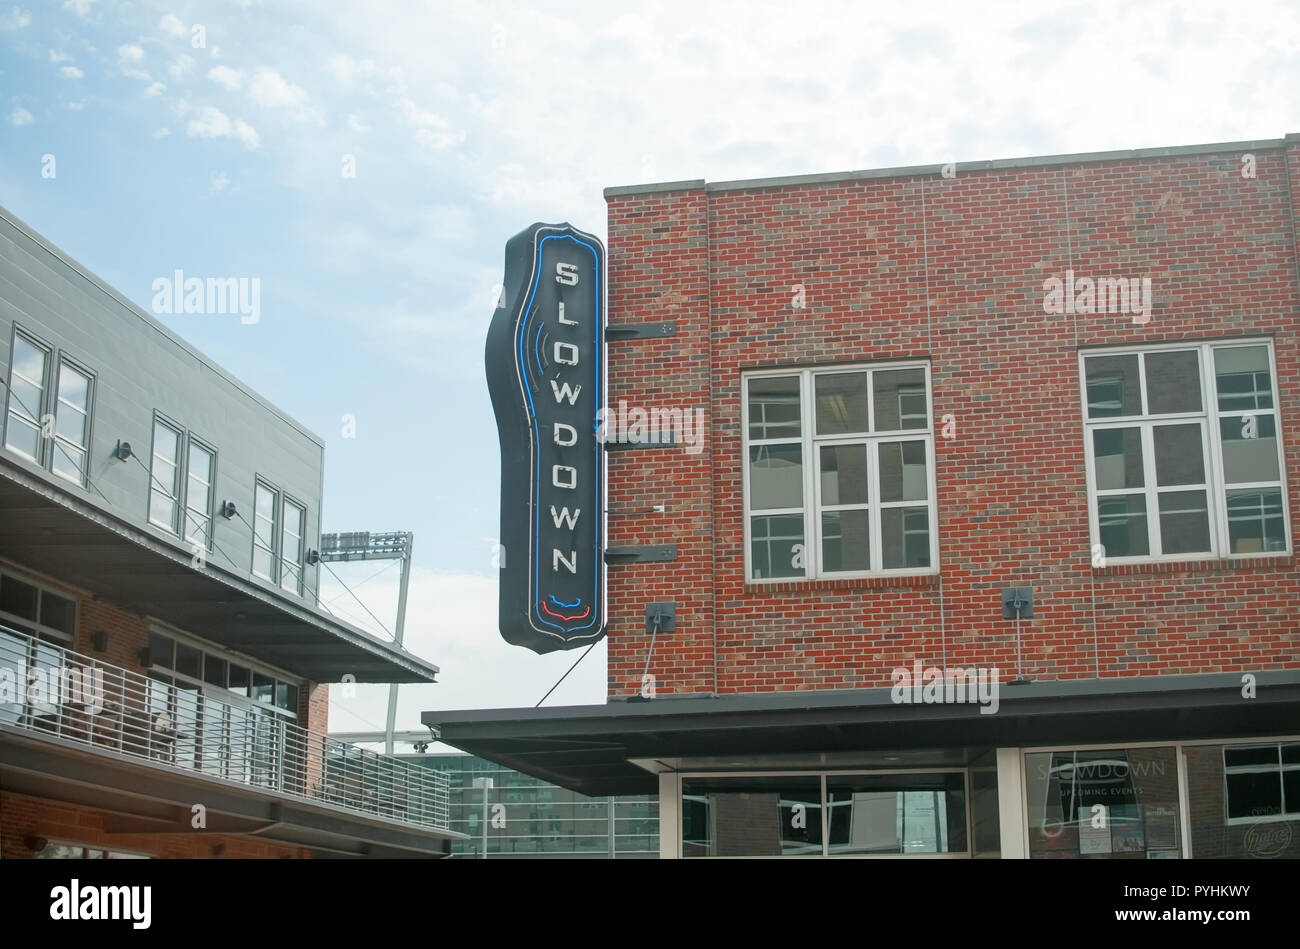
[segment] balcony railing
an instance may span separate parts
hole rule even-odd
[[[109,664],[5,626],[0,626],[0,724],[45,736],[56,737],[172,768],[373,816],[444,830],[448,828],[448,779],[446,774],[347,744],[300,727],[257,702],[243,701],[225,690],[171,678],[163,681]]]

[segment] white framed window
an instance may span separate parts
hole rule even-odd
[[[180,473],[181,448],[183,441],[183,433],[181,429],[156,416],[154,422],[150,472],[149,522],[172,533],[177,532],[181,488]]]
[[[1300,743],[1274,743],[1266,745],[1223,745],[1225,824],[1231,824],[1300,819]]]
[[[6,412],[4,443],[6,448],[49,470],[60,478],[84,487],[87,473],[95,376],[60,352],[15,328],[12,341]]]
[[[53,449],[51,463],[53,473],[76,484],[85,484],[90,437],[90,423],[94,378],[61,355],[59,363],[55,393]]]
[[[43,464],[44,454],[41,417],[43,413],[51,352],[49,348],[15,330],[13,337],[8,385],[5,433],[5,447],[37,464]]]
[[[185,518],[184,540],[205,547],[210,547],[212,536],[213,489],[215,472],[215,452],[191,435],[188,440],[186,459]]]
[[[752,582],[935,573],[937,554],[934,458],[929,365],[923,362],[900,362],[815,369],[775,369],[745,373],[742,378],[742,409],[746,579]]]
[[[259,479],[255,486],[252,571],[255,575],[271,582],[276,583],[277,554],[276,549],[277,520],[276,515],[278,505],[279,493],[276,489]]]
[[[283,589],[295,593],[301,592],[303,548],[303,537],[306,521],[306,512],[303,506],[286,498],[283,503],[283,513],[280,540],[280,584]]]
[[[1282,556],[1290,551],[1290,530],[1285,491],[1272,344],[1270,340],[1233,340],[1085,351],[1080,356],[1091,544],[1106,562],[1141,562]]]

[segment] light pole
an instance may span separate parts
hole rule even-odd
[[[482,815],[482,858],[487,858],[488,814],[488,792],[493,789],[493,779],[489,777],[475,777],[473,781],[473,788],[483,790]]]

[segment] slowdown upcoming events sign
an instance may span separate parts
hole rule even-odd
[[[501,453],[501,494],[499,627],[504,640],[543,653],[586,645],[605,635],[604,573],[603,450],[597,436],[597,415],[603,400],[604,247],[597,238],[566,224],[534,224],[506,242],[504,287],[489,328],[485,353],[488,386],[497,422]]]

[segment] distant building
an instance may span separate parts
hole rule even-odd
[[[323,442],[0,208],[0,740],[0,855],[7,857],[247,857],[444,855],[450,847],[445,776],[327,738],[328,682],[432,682],[438,667],[321,611],[317,599]],[[233,316],[231,332],[258,333]]]
[[[491,778],[493,786],[487,793],[488,811],[487,854],[496,857],[658,858],[658,803],[653,795],[606,797],[588,797],[477,757],[460,754],[397,756],[449,775],[450,828],[467,836],[453,843],[452,856],[480,856],[483,849],[483,789],[473,787],[476,778]]]

